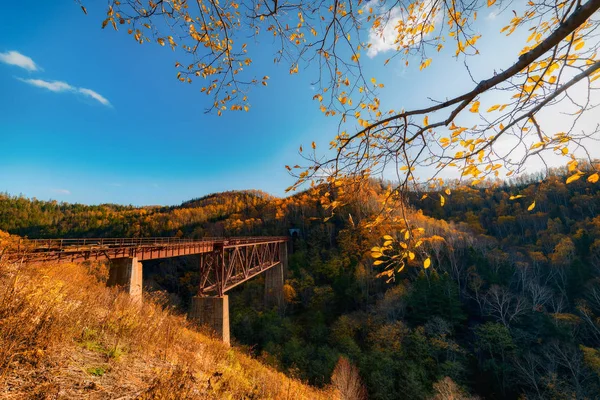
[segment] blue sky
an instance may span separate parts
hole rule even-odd
[[[0,18],[0,52],[16,51],[32,59],[41,70],[31,71],[12,65],[0,64],[0,190],[14,194],[88,203],[111,202],[141,204],[173,204],[211,192],[234,189],[255,188],[281,195],[292,181],[283,166],[295,160],[297,147],[331,121],[323,121],[311,101],[311,89],[306,80],[288,79],[268,65],[272,77],[269,87],[253,92],[251,113],[228,113],[222,117],[204,114],[207,98],[200,93],[200,84],[182,84],[175,79],[177,53],[156,45],[138,45],[124,32],[99,29],[105,9],[87,4],[88,16],[73,2],[22,1],[8,3]],[[94,90],[110,102],[110,107],[76,91],[55,92],[28,84],[20,79],[39,79],[65,82],[74,87]],[[306,118],[306,111],[313,111],[314,118]]]
[[[260,189],[281,197],[292,182],[283,165],[301,162],[296,149],[313,141],[325,148],[336,132],[337,120],[324,117],[312,99],[311,75],[306,73],[289,77],[286,65],[276,66],[271,63],[273,49],[263,45],[254,56],[257,76],[270,75],[269,86],[256,88],[250,95],[251,112],[230,112],[221,117],[204,114],[208,99],[200,93],[201,83],[183,84],[176,80],[175,60],[182,59],[180,54],[154,44],[139,45],[126,33],[101,28],[105,4],[86,3],[88,15],[84,15],[76,2],[22,0],[5,4],[0,19],[0,62],[0,97],[0,191],[45,199],[93,204],[108,202],[140,205],[174,204],[212,192],[239,189]],[[439,97],[439,87],[451,96],[468,87],[469,82],[460,62],[448,56],[419,73],[417,62],[407,69],[397,63],[382,67],[386,54],[366,60],[366,69],[387,85],[381,98],[403,106],[426,104],[426,96]],[[485,35],[482,41],[482,55],[474,65],[482,75],[492,72],[492,68],[512,62],[505,53],[519,53],[509,38],[500,42]],[[504,25],[496,18],[482,18],[481,30],[495,33]],[[47,82],[61,81],[69,86],[48,86]]]

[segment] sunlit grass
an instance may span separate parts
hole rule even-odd
[[[146,294],[142,305],[131,302],[127,295],[115,289],[107,289],[96,274],[88,274],[88,267],[79,264],[35,265],[5,263],[0,269],[0,397],[19,398],[31,396],[45,397],[60,394],[61,398],[79,398],[90,395],[113,398],[128,395],[141,398],[264,399],[331,399],[331,393],[315,389],[274,370],[196,331],[185,317],[178,315],[150,294]]]

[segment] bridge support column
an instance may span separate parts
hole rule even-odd
[[[224,295],[220,297],[209,297],[193,296],[189,315],[191,319],[196,321],[200,324],[208,327],[213,330],[218,338],[228,345],[230,344],[229,308],[228,296]]]
[[[280,244],[280,263],[265,272],[265,303],[266,307],[270,308],[274,306],[278,307],[280,310],[283,309],[284,301],[283,287],[285,280],[285,275],[287,268],[287,247],[285,243]]]
[[[107,286],[120,286],[131,296],[134,301],[142,302],[142,269],[143,271],[142,263],[138,261],[137,257],[131,258],[118,258],[110,260],[110,265],[109,276]]]

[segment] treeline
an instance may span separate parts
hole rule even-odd
[[[288,228],[300,228],[301,235],[294,240],[285,289],[286,304],[284,312],[263,308],[261,279],[249,281],[230,294],[233,337],[261,359],[314,384],[326,384],[340,355],[344,355],[359,368],[371,399],[422,399],[448,392],[457,397],[552,399],[573,398],[597,398],[600,391],[600,217],[596,216],[600,201],[598,186],[581,180],[566,184],[563,170],[538,181],[538,175],[508,184],[490,184],[475,188],[453,187],[442,207],[438,193],[430,192],[424,200],[421,193],[410,197],[412,225],[425,228],[427,254],[433,265],[425,271],[420,263],[395,275],[392,283],[376,277],[381,267],[374,267],[368,249],[380,243],[382,235],[395,233],[385,222],[374,228],[362,223],[375,214],[384,186],[376,181],[324,223],[328,210],[319,190],[309,191],[281,200],[259,192],[229,192],[193,200],[177,207],[149,208],[57,204],[7,196],[0,197],[0,229],[28,236],[134,236],[179,235],[185,236],[286,234]],[[170,260],[150,266],[149,282],[155,287],[169,290],[184,307],[197,286],[196,267],[184,260]]]

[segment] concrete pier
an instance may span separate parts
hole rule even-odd
[[[142,302],[143,293],[142,289],[143,281],[143,267],[136,257],[132,258],[116,258],[111,260],[110,265],[109,276],[107,286],[120,286],[131,296],[133,300]]]
[[[283,295],[284,275],[284,271],[282,263],[280,263],[266,271],[265,272],[265,283],[264,300],[266,308],[271,308],[275,306],[279,308],[282,307],[284,299]]]
[[[200,325],[204,325],[214,331],[215,335],[225,343],[230,345],[229,307],[228,296],[226,295],[220,297],[207,297],[193,296],[189,314],[190,319],[197,321]]]
[[[264,299],[266,307],[269,308],[275,306],[281,309],[283,308],[284,302],[283,288],[285,281],[285,275],[287,271],[287,247],[285,243],[280,246],[279,257],[280,261],[279,264],[271,268],[265,272],[265,286]]]

